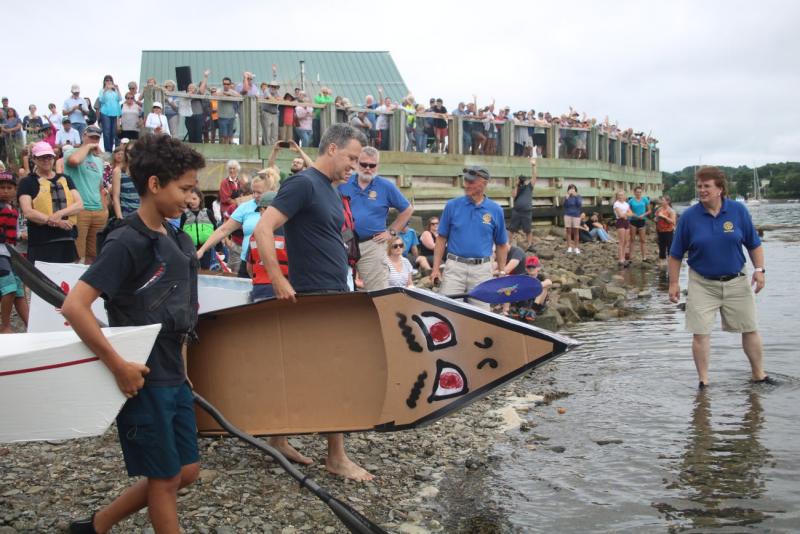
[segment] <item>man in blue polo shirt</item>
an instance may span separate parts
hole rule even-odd
[[[340,194],[349,197],[359,243],[361,257],[356,265],[358,272],[364,283],[365,289],[369,291],[379,290],[388,287],[388,276],[386,242],[397,235],[406,225],[414,210],[412,206],[394,183],[378,175],[379,151],[372,147],[364,147],[360,153],[357,171],[347,182],[339,186]],[[400,213],[392,224],[387,227],[387,216],[389,208],[396,208]]]
[[[750,362],[754,382],[775,383],[765,373],[762,364],[762,344],[758,329],[753,289],[758,293],[765,285],[764,255],[760,240],[746,207],[740,203],[725,198],[727,186],[725,174],[717,167],[703,167],[696,174],[696,185],[699,202],[685,211],[679,219],[670,251],[669,264],[669,298],[676,303],[680,297],[679,275],[683,256],[688,252],[689,273],[686,306],[686,329],[693,333],[692,350],[701,388],[707,387],[710,355],[710,337],[717,311],[721,314],[723,331],[741,333],[743,349]],[[751,280],[747,278],[744,268],[746,262],[743,247],[747,250],[755,268]]]
[[[492,265],[491,258],[493,245],[496,245],[496,254],[499,272],[504,270],[509,246],[502,208],[497,203],[486,197],[485,192],[490,176],[488,170],[479,166],[465,167],[463,176],[465,195],[448,201],[441,216],[434,251],[434,262],[431,279],[434,283],[442,277],[441,270],[444,253],[446,248],[445,274],[441,289],[442,294],[458,294],[468,292],[479,284],[492,278]],[[490,305],[477,301],[469,301],[488,310]]]

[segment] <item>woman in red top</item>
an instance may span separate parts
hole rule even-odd
[[[290,105],[285,106],[280,106],[282,123],[281,134],[281,139],[285,141],[293,140],[294,125],[295,117],[295,107]],[[293,95],[287,92],[282,99],[290,102],[296,101]]]
[[[655,216],[659,254],[659,265],[665,268],[667,255],[671,246],[677,219],[677,215],[671,204],[671,200],[669,196],[665,195],[661,197],[659,208],[655,211]]]

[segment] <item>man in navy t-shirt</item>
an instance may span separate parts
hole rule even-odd
[[[346,180],[356,167],[362,148],[368,143],[364,134],[349,124],[334,124],[321,137],[318,158],[312,166],[284,181],[275,199],[263,214],[254,231],[259,253],[271,280],[277,299],[296,301],[296,293],[347,291],[347,255],[342,235],[344,220],[344,206],[335,185]],[[344,449],[343,434],[328,434],[328,456],[325,467],[330,471],[353,480],[366,481],[374,478],[371,474],[350,460]],[[284,225],[289,266],[289,280],[283,275],[276,255],[274,231]],[[311,459],[301,454],[290,445],[286,437],[270,438],[270,443],[281,451],[291,460],[305,464],[311,463]]]

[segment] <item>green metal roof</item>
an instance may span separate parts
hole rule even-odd
[[[300,59],[305,61],[305,83],[307,92],[312,98],[323,84],[329,86],[335,95],[347,97],[355,105],[363,103],[364,95],[371,94],[377,97],[377,86],[383,86],[385,95],[397,101],[408,95],[408,89],[389,53],[385,51],[288,51],[260,50],[226,51],[212,50],[207,51],[145,50],[142,54],[140,78],[142,86],[148,77],[155,77],[160,84],[167,79],[176,80],[175,67],[190,66],[193,81],[199,81],[205,68],[211,70],[209,85],[220,86],[223,77],[228,76],[236,83],[241,82],[242,73],[247,70],[255,74],[257,83],[272,80],[272,64],[277,66],[277,78],[281,85],[281,92],[291,92],[294,87],[300,87]]]

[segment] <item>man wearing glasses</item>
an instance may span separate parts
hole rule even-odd
[[[218,123],[220,144],[231,144],[233,139],[233,131],[234,121],[236,114],[237,103],[233,101],[223,100],[218,101]],[[222,81],[223,87],[222,96],[228,96],[237,97],[241,95],[235,90],[231,78],[225,77]]]
[[[412,206],[393,182],[378,175],[379,151],[372,147],[364,147],[359,156],[357,172],[346,182],[338,187],[341,194],[350,198],[351,208],[355,222],[355,229],[358,236],[361,257],[356,266],[358,272],[363,281],[367,292],[388,288],[388,274],[386,250],[386,242],[395,237],[406,225],[414,210]],[[400,212],[391,225],[386,225],[389,208],[395,208]]]
[[[463,175],[465,195],[448,201],[441,216],[434,252],[434,259],[431,281],[435,284],[442,279],[441,269],[443,260],[446,269],[441,290],[444,295],[467,293],[479,284],[492,278],[492,248],[495,244],[498,271],[504,273],[509,246],[502,208],[484,194],[490,175],[486,168],[479,166],[471,166],[464,169]],[[472,299],[471,303],[489,311],[489,305]]]

